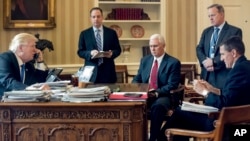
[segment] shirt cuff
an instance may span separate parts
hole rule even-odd
[[[156,98],[158,98],[159,94],[160,93],[156,92],[155,93]]]
[[[41,63],[38,62],[36,64],[35,62],[35,67],[36,69],[44,71],[48,70],[48,69],[47,65],[43,62],[39,62]]]
[[[209,93],[207,90],[203,90],[202,93],[203,96],[206,97],[207,97],[208,93]]]

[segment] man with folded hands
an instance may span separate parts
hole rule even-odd
[[[236,106],[250,104],[250,97],[249,93],[250,83],[250,62],[244,55],[245,51],[245,47],[243,42],[241,38],[237,36],[230,38],[221,44],[220,49],[220,53],[221,59],[225,64],[227,69],[231,68],[227,77],[226,82],[222,90],[214,87],[206,81],[202,80],[198,80],[194,85],[194,90],[205,97],[205,105],[215,107],[219,109],[230,106]],[[177,128],[193,130],[206,131],[211,131],[215,128],[213,124],[215,119],[210,118],[205,114],[187,111],[182,110],[178,108],[173,114],[168,122],[164,126],[161,131],[161,138],[157,141],[166,141],[165,130],[169,128]],[[188,137],[174,136],[174,140],[180,141],[186,140],[188,141]]]
[[[180,72],[181,65],[179,60],[171,56],[165,52],[165,41],[163,36],[159,34],[152,34],[149,41],[150,50],[152,55],[145,56],[141,60],[139,69],[137,74],[134,78],[132,82],[135,83],[149,83],[149,87],[148,98],[147,104],[150,109],[150,122],[151,120],[150,127],[150,141],[155,141],[158,137],[160,130],[166,114],[168,110],[172,107],[171,102],[170,95],[170,91],[174,89],[178,88],[180,82],[181,74],[181,70]]]
[[[2,97],[3,93],[6,91],[19,90],[23,90],[30,85],[37,83],[44,82],[46,81],[46,78],[48,74],[48,71],[46,66],[43,62],[43,56],[41,51],[36,48],[36,45],[37,39],[34,35],[26,33],[20,33],[15,36],[12,40],[9,47],[9,51],[0,54],[0,97]],[[44,84],[38,89],[43,90],[51,89],[48,85]],[[34,66],[33,60],[35,58],[35,64]]]

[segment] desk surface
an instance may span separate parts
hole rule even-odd
[[[140,101],[115,101],[99,102],[95,102],[77,103],[73,103],[57,101],[51,101],[49,102],[42,102],[26,103],[22,103],[12,102],[14,103],[8,102],[0,102],[0,107],[10,107],[8,106],[17,107],[21,106],[24,107],[31,107],[29,106],[36,107],[59,107],[63,106],[66,107],[77,107],[81,106],[88,107],[110,107],[117,106],[115,107],[132,106],[136,106],[144,104],[146,102]]]
[[[112,101],[102,102],[78,103],[69,103],[57,101],[50,101],[52,102],[30,103],[0,103],[0,140],[5,141],[35,140],[52,141],[59,141],[64,140],[77,141],[81,140],[88,141],[138,141],[147,140],[147,127],[146,106],[146,102],[140,101],[116,102]],[[121,90],[125,90],[124,87],[132,91],[136,90],[141,90],[142,86],[146,89],[145,85],[137,84],[115,84],[120,86]]]

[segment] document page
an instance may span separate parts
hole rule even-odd
[[[191,103],[189,102],[183,101],[183,103],[181,107],[182,110],[187,111],[202,113],[206,113],[205,114],[212,112],[216,112],[220,110],[219,109],[215,107],[203,105]]]

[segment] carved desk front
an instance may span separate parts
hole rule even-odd
[[[142,141],[146,140],[147,136],[145,109],[145,102],[107,102],[85,103],[74,103],[52,102],[46,103],[0,103],[0,141]]]

